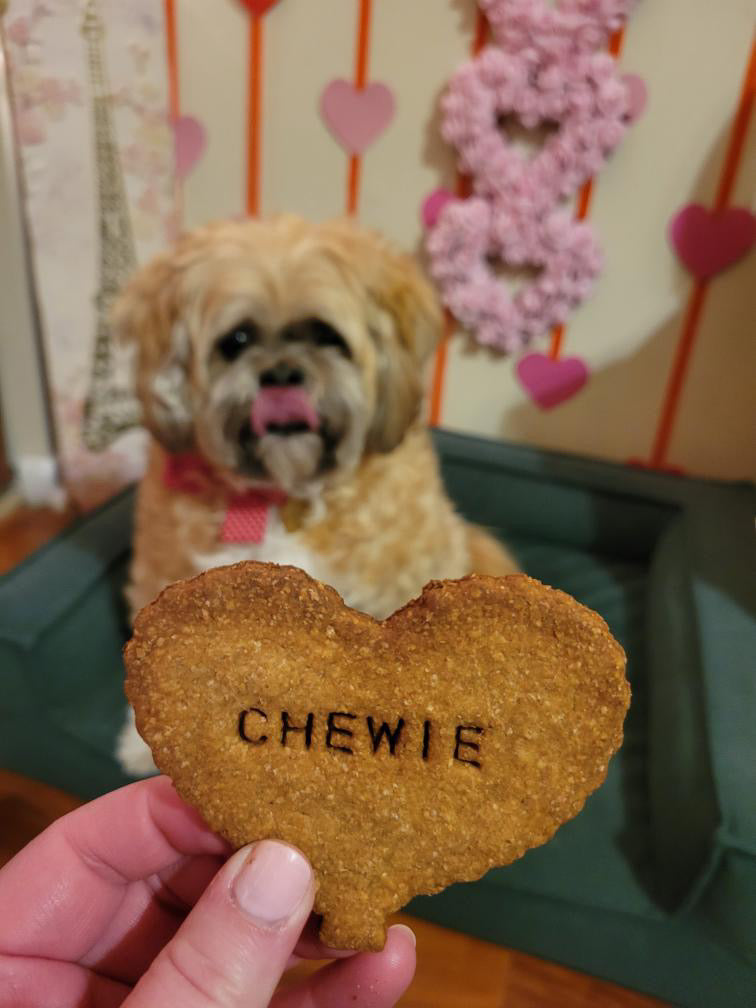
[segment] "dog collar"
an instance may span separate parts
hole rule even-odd
[[[303,517],[302,502],[289,499],[286,494],[279,490],[256,489],[237,494],[228,494],[226,511],[219,532],[219,541],[226,543],[263,543],[266,535],[270,508],[275,506],[281,509],[282,522],[289,533],[300,527]],[[193,453],[167,455],[163,473],[164,486],[175,491],[191,494],[200,494],[217,487],[218,483],[211,468],[203,458]]]

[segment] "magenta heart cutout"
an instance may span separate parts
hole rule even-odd
[[[204,152],[206,145],[206,132],[204,126],[195,118],[191,116],[182,116],[174,121],[175,163],[176,176],[180,179],[184,179],[192,170]]]
[[[622,76],[622,80],[625,84],[627,89],[628,104],[626,116],[627,123],[634,123],[641,117],[647,104],[648,94],[644,80],[637,74],[628,73]]]
[[[429,194],[422,203],[421,212],[421,219],[426,230],[432,230],[436,223],[441,212],[445,206],[455,198],[453,193],[442,187],[436,189]]]
[[[339,143],[351,154],[362,154],[388,126],[394,114],[395,102],[391,89],[381,83],[373,83],[360,90],[346,80],[337,79],[328,84],[321,97],[320,107],[321,113],[329,129]]]
[[[278,0],[241,0],[242,5],[246,7],[251,13],[260,16],[266,14],[268,10],[278,2]]]
[[[518,360],[516,371],[520,382],[537,405],[544,410],[551,409],[576,395],[588,380],[588,368],[582,360],[576,357],[556,359],[544,354],[531,353]]]
[[[698,204],[691,204],[682,208],[672,219],[669,226],[669,238],[682,262],[697,279],[707,279],[725,270],[747,254],[756,240],[756,216],[747,208],[730,208],[713,212]]]

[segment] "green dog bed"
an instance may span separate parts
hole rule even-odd
[[[434,897],[418,897],[408,909],[418,916],[544,957],[693,1008],[733,1008],[756,1003],[756,706],[753,670],[756,653],[754,513],[756,492],[752,486],[697,481],[439,432],[435,435],[448,488],[462,514],[506,539],[529,574],[567,592],[602,614],[627,652],[633,695],[622,748],[611,764],[607,779],[576,819],[562,827],[551,842],[476,883],[455,886]],[[128,631],[122,592],[129,560],[133,494],[127,492],[84,519],[0,581],[0,764],[88,798],[128,782],[113,759],[114,740],[125,714],[120,650]]]

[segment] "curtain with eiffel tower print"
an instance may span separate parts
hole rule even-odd
[[[119,288],[138,263],[150,257],[175,236],[173,134],[168,114],[165,32],[162,4],[145,0],[10,0],[2,24],[13,99],[16,138],[23,178],[31,256],[62,479],[70,495],[84,507],[93,506],[141,474],[145,436],[140,429],[129,353],[113,339],[109,322],[110,307]]]

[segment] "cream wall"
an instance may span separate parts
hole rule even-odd
[[[564,353],[580,355],[589,362],[593,376],[580,396],[547,414],[531,405],[506,364],[487,361],[481,354],[469,355],[456,343],[444,423],[465,430],[480,430],[567,451],[577,449],[614,459],[647,458],[692,283],[665,239],[666,224],[676,210],[690,200],[711,204],[752,40],[753,8],[750,2],[711,3],[706,0],[642,0],[628,26],[621,65],[644,78],[649,91],[648,108],[598,180],[590,217],[605,250],[606,268],[592,299],[574,316],[565,336]],[[668,459],[689,471],[724,477],[756,475],[755,397],[756,385],[756,275],[753,254],[711,285]],[[754,116],[735,194],[736,204],[753,206],[756,175],[756,120]]]
[[[691,199],[711,204],[751,45],[753,20],[752,0],[641,0],[626,32],[621,67],[644,77],[650,96],[646,111],[597,182],[590,216],[604,248],[607,266],[592,300],[576,313],[566,331],[563,354],[583,356],[593,373],[587,387],[574,399],[547,413],[534,406],[516,380],[512,360],[471,349],[462,335],[452,342],[441,422],[447,427],[620,460],[648,458],[692,281],[665,240],[666,224],[674,212]],[[359,218],[413,249],[421,244],[419,205],[432,188],[453,182],[452,153],[439,141],[434,113],[443,84],[469,51],[475,13],[472,0],[375,0],[368,79],[387,82],[398,99],[395,120],[364,158]],[[265,19],[262,212],[292,210],[319,218],[343,212],[348,159],[325,130],[316,110],[320,92],[333,77],[353,77],[357,0],[280,0]],[[723,477],[755,476],[754,379],[756,372],[756,279],[753,256],[732,268],[711,286],[670,446],[668,462],[691,472]],[[212,217],[244,211],[247,26],[240,5],[178,0],[181,109],[205,122],[209,136],[208,153],[185,184],[185,223],[191,226]],[[756,121],[753,117],[734,199],[738,205],[753,205],[756,173]]]

